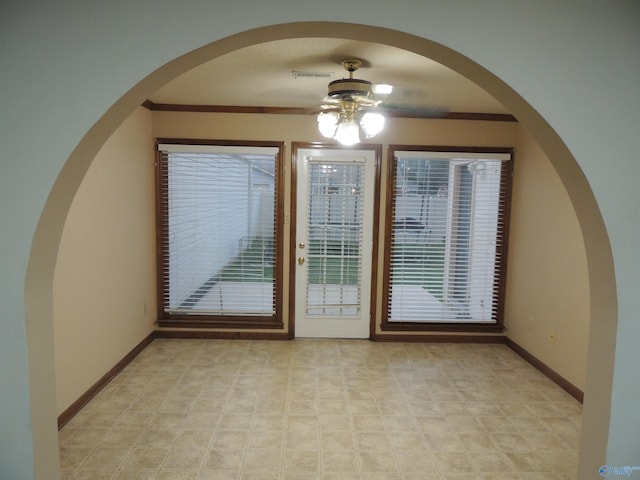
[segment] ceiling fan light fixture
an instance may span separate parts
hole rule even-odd
[[[352,77],[353,73],[360,67],[362,62],[357,59],[347,59],[341,63],[349,73],[349,77],[330,82],[328,86],[328,97],[334,100],[332,107],[340,111],[321,112],[317,117],[319,131],[323,136],[333,139],[346,146],[354,145],[360,142],[360,130],[362,130],[366,138],[371,138],[381,132],[384,127],[385,119],[383,115],[377,112],[372,112],[367,110],[377,107],[380,101],[373,97],[372,85],[370,81]],[[381,85],[382,92],[390,93],[392,87],[388,85]]]
[[[353,145],[360,142],[360,128],[366,138],[372,138],[378,134],[383,130],[385,123],[385,118],[381,113],[375,112],[366,112],[362,115],[356,104],[346,102],[341,105],[341,111],[320,112],[317,117],[318,128],[320,133],[325,137],[333,139],[344,145]]]

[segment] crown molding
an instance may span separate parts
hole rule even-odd
[[[175,104],[157,103],[147,100],[141,105],[151,111],[178,112],[205,113],[230,113],[253,114],[275,114],[298,115],[314,115],[319,112],[319,108],[285,107],[243,106]],[[517,122],[516,118],[510,114],[463,112],[449,112],[438,115],[423,112],[418,109],[396,109],[384,112],[388,118],[405,118],[451,120],[465,120],[499,122]]]

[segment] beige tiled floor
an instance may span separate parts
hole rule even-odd
[[[286,342],[202,340],[156,340],[59,432],[63,479],[132,479],[181,480],[185,479],[298,480],[564,480],[575,479],[582,406],[503,345],[421,344],[299,340]]]

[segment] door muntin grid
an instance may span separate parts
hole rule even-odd
[[[326,159],[310,159],[308,166],[308,180],[309,204],[307,222],[308,227],[307,236],[308,241],[307,260],[307,294],[306,313],[310,316],[355,316],[360,315],[363,239],[364,199],[363,189],[365,169],[364,163],[353,162],[348,163]]]

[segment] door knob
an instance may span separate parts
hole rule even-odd
[[[300,265],[301,265],[305,262],[305,258],[301,256],[297,258],[299,259],[297,260]]]

